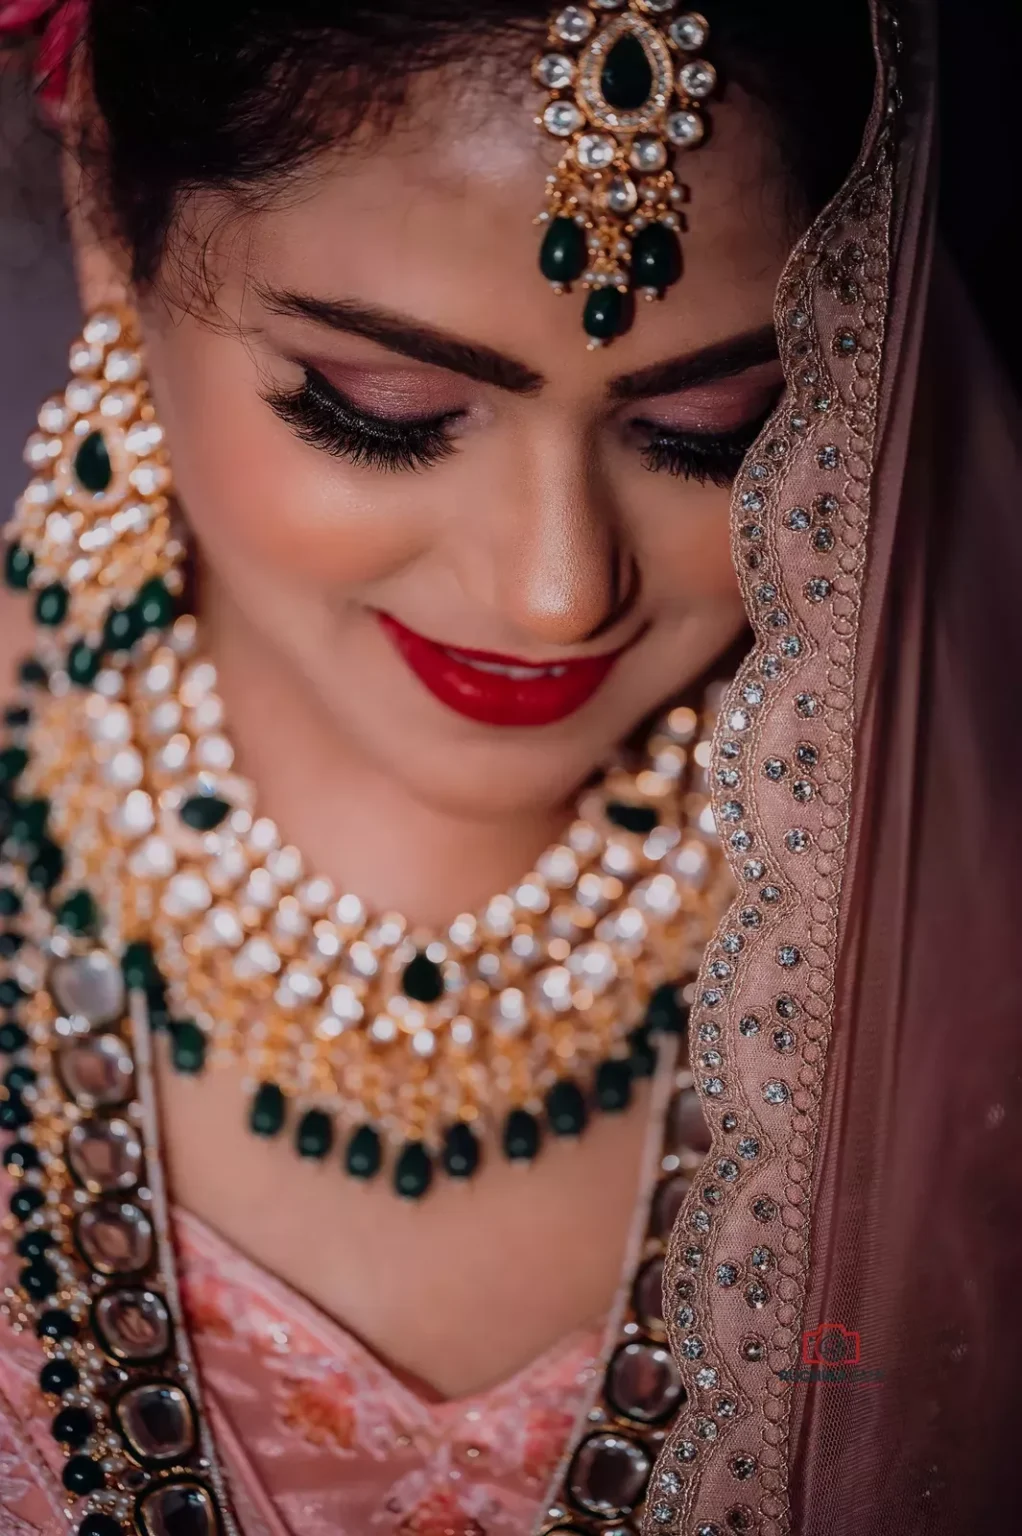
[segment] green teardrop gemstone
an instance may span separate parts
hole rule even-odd
[[[162,977],[158,977],[146,990],[146,998],[150,1027],[154,1033],[163,1030],[169,1030],[173,1022],[166,993],[166,987]]]
[[[650,1039],[648,1028],[639,1027],[629,1032],[628,1041],[630,1051],[629,1060],[630,1069],[634,1078],[643,1078],[652,1076],[656,1069],[657,1061],[657,1052]]]
[[[633,242],[631,257],[631,274],[634,285],[639,288],[650,288],[661,290],[676,282],[680,278],[682,267],[680,242],[674,231],[662,223],[655,222],[638,232]]]
[[[13,543],[8,546],[5,561],[5,579],[8,586],[15,590],[23,590],[27,589],[34,566],[34,556],[17,543]]]
[[[6,976],[0,979],[0,1008],[10,1009],[15,1007],[27,995],[19,983],[12,977]]]
[[[647,1009],[645,1024],[649,1031],[676,1034],[682,1034],[687,1024],[688,1008],[679,1003],[676,986],[672,984],[664,984],[656,989],[651,996]]]
[[[21,747],[13,746],[0,750],[0,784],[9,784],[14,782],[24,770],[28,763],[29,759],[27,751]]]
[[[95,1422],[91,1413],[81,1408],[73,1407],[60,1411],[52,1421],[51,1432],[55,1440],[69,1448],[77,1448],[83,1445],[95,1428]]]
[[[278,1134],[283,1127],[285,1116],[285,1097],[279,1085],[267,1082],[260,1085],[252,1102],[249,1120],[251,1130],[256,1134],[263,1137],[272,1137]]]
[[[533,1115],[520,1107],[509,1112],[505,1125],[503,1137],[503,1148],[505,1155],[511,1162],[532,1162],[540,1150],[541,1134],[539,1123]]]
[[[105,1475],[98,1461],[86,1455],[74,1455],[64,1466],[62,1476],[64,1487],[71,1493],[77,1496],[84,1496],[94,1492],[103,1487],[105,1480]]]
[[[407,1199],[420,1199],[425,1195],[431,1183],[433,1173],[432,1162],[425,1146],[420,1142],[410,1142],[405,1144],[398,1158],[394,1172],[394,1187],[397,1193]]]
[[[638,834],[645,834],[655,829],[659,823],[659,815],[654,807],[630,804],[625,802],[611,801],[606,804],[605,813],[609,821],[625,830]]]
[[[632,1071],[627,1060],[608,1060],[601,1063],[597,1069],[595,1080],[595,1096],[600,1109],[606,1112],[620,1112],[627,1108],[631,1100]]]
[[[351,1135],[345,1154],[345,1167],[348,1174],[359,1179],[367,1180],[378,1174],[382,1161],[382,1150],[379,1136],[372,1126],[362,1125]]]
[[[443,976],[439,966],[420,950],[405,968],[402,978],[402,989],[406,996],[416,1001],[428,1004],[438,1001],[444,990]]]
[[[3,1159],[4,1165],[8,1170],[23,1173],[33,1171],[40,1166],[38,1152],[32,1143],[17,1141],[8,1144],[4,1152]],[[27,1245],[37,1244],[37,1254],[41,1255],[52,1241],[48,1233],[30,1234],[18,1242],[17,1249],[19,1254],[25,1256],[35,1256]]]
[[[151,947],[144,942],[136,941],[128,944],[123,952],[121,962],[122,972],[126,988],[145,990],[160,979]]]
[[[588,1116],[584,1098],[576,1083],[565,1078],[554,1084],[546,1096],[546,1112],[551,1129],[557,1136],[577,1136],[585,1129]]]
[[[625,297],[616,287],[594,288],[589,294],[583,310],[583,327],[587,334],[598,341],[607,341],[625,329],[627,324]]]
[[[23,1027],[15,1022],[10,1021],[0,1026],[0,1052],[7,1054],[12,1054],[24,1048],[29,1043],[29,1037]]]
[[[35,1211],[44,1204],[46,1198],[42,1190],[35,1186],[30,1185],[17,1189],[10,1199],[9,1206],[12,1215],[19,1221],[25,1221]],[[42,1328],[47,1314],[37,1323],[37,1331]]]
[[[78,1536],[122,1536],[123,1526],[120,1520],[99,1510],[88,1515],[78,1528]]]
[[[24,1102],[19,1094],[10,1091],[7,1097],[0,1100],[0,1131],[8,1132],[17,1131],[31,1123],[33,1117],[31,1108]]]
[[[95,430],[83,440],[74,457],[73,470],[76,478],[83,489],[94,495],[101,495],[109,489],[113,478],[113,473],[109,453],[105,439],[101,432]]]
[[[55,843],[47,839],[40,844],[26,873],[30,884],[37,889],[48,892],[57,884],[63,875],[64,859],[62,851]]]
[[[38,1152],[32,1143],[17,1141],[8,1144],[3,1155],[4,1166],[10,1171],[16,1171],[23,1173],[33,1171],[40,1166]],[[36,1246],[38,1255],[42,1254],[53,1241],[47,1232],[37,1234],[29,1234],[18,1242],[17,1249],[19,1254],[25,1256],[37,1256],[31,1252],[31,1246]]]
[[[626,111],[636,111],[648,101],[653,89],[653,71],[645,49],[635,33],[625,32],[608,52],[600,78],[600,91],[607,104],[613,108]]]
[[[94,932],[99,923],[99,912],[96,902],[87,890],[81,889],[70,894],[58,909],[57,922],[71,933],[79,936]]]
[[[9,1092],[20,1092],[34,1085],[37,1080],[37,1075],[34,1069],[26,1063],[17,1063],[6,1072],[3,1079],[3,1085]]]
[[[189,1075],[200,1074],[205,1068],[206,1038],[202,1030],[191,1020],[179,1020],[170,1025],[170,1044],[172,1064],[178,1072]]]
[[[60,1279],[54,1267],[44,1260],[38,1260],[21,1270],[18,1278],[21,1286],[35,1301],[42,1301],[54,1296],[60,1286]]]
[[[480,1158],[479,1142],[469,1125],[463,1122],[457,1122],[449,1127],[445,1134],[442,1155],[442,1161],[445,1172],[452,1178],[469,1178],[477,1171]]]
[[[26,1233],[16,1244],[16,1250],[19,1255],[31,1259],[43,1257],[57,1245],[53,1233],[43,1228]],[[32,1169],[41,1166],[37,1152],[34,1161],[29,1154],[35,1153],[35,1148],[27,1143],[16,1143],[8,1148],[8,1153],[18,1148],[22,1151],[14,1166]]]
[[[36,620],[42,625],[49,627],[60,626],[67,614],[69,600],[67,591],[61,583],[52,583],[41,590],[36,598],[35,611]]]
[[[322,1110],[310,1109],[301,1117],[296,1134],[296,1149],[301,1158],[321,1160],[330,1152],[333,1142],[334,1132],[332,1118]]]
[[[57,1358],[46,1362],[40,1373],[40,1386],[44,1392],[54,1396],[61,1396],[78,1385],[80,1380],[78,1369],[67,1358]]]
[[[540,267],[544,276],[553,283],[567,284],[577,279],[583,272],[586,262],[586,231],[572,218],[558,217],[550,222],[540,248]]]
[[[22,858],[29,859],[33,857],[44,841],[50,806],[46,798],[37,798],[30,800],[24,800],[16,803],[8,831],[8,839],[16,845]]]
[[[70,649],[67,662],[67,670],[72,682],[81,687],[90,687],[99,673],[102,663],[102,650],[91,647],[82,641],[78,641]]]
[[[224,821],[231,809],[230,803],[214,795],[195,795],[185,800],[180,808],[179,814],[182,821],[192,829],[201,832],[212,831]]]
[[[105,647],[113,652],[129,650],[144,630],[137,607],[133,605],[126,609],[114,609],[110,611],[105,624],[103,638]]]
[[[49,680],[47,670],[37,658],[31,657],[21,662],[18,669],[19,680],[24,686],[35,687],[45,687]]]
[[[164,582],[159,578],[152,578],[140,589],[135,605],[137,617],[142,629],[160,629],[170,624],[174,614],[174,606],[173,599]]]

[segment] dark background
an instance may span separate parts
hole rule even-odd
[[[1022,93],[1022,0],[940,0],[941,48],[942,221],[945,237],[961,268],[993,342],[1018,387],[1022,388]]]
[[[1022,0],[937,0],[942,36],[942,221],[945,237],[960,266],[1003,363],[1022,388],[1022,138]],[[53,144],[36,128],[20,81],[0,73],[0,519],[25,483],[20,453],[39,400],[65,383],[67,346],[78,329],[79,315],[62,224]]]

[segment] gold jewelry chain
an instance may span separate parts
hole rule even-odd
[[[415,930],[398,914],[369,915],[359,899],[305,869],[300,851],[283,843],[275,824],[257,814],[252,787],[235,772],[213,665],[196,654],[196,621],[186,614],[165,634],[142,640],[131,659],[103,670],[88,695],[64,686],[58,674],[37,711],[21,793],[49,802],[52,831],[65,852],[64,887],[90,892],[99,908],[103,949],[116,956],[135,940],[150,942],[168,987],[172,1015],[199,1026],[180,1035],[182,1066],[243,1059],[253,1094],[270,1083],[301,1104],[339,1113],[349,1124],[371,1123],[391,1141],[439,1144],[445,1125],[478,1123],[516,1106],[535,1113],[560,1080],[589,1083],[601,1063],[628,1057],[628,1040],[661,984],[694,971],[723,896],[723,872],[700,779],[709,744],[693,709],[672,709],[649,738],[644,764],[631,772],[619,766],[583,798],[562,843],[547,849],[534,870],[475,914],[459,914],[443,934]]]

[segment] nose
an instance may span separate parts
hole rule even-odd
[[[612,629],[636,599],[639,579],[634,558],[625,548],[620,523],[611,500],[603,488],[597,468],[575,462],[518,479],[518,497],[502,514],[495,550],[494,594],[506,624],[546,648],[575,647]]]

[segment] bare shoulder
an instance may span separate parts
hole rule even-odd
[[[0,697],[6,697],[11,691],[16,666],[21,659],[33,649],[34,631],[30,599],[22,594],[14,594],[0,587]]]

